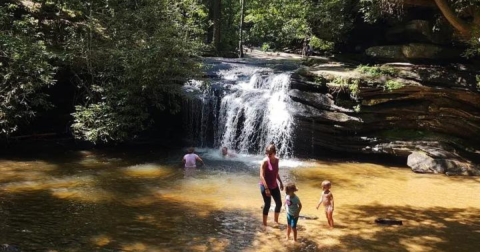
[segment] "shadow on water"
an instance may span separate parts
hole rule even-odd
[[[475,203],[458,205],[458,200],[452,206],[434,201],[425,205],[411,206],[415,201],[392,201],[384,197],[411,197],[425,199],[411,194],[419,184],[430,184],[422,189],[429,193],[444,188],[437,183],[451,183],[452,187],[463,185],[462,190],[473,197],[469,187],[476,188],[478,179],[469,178],[465,179],[416,175],[402,169],[381,167],[370,164],[313,162],[312,168],[283,169],[301,188],[298,192],[304,203],[306,215],[319,215],[319,220],[299,220],[299,241],[297,245],[285,241],[285,214],[281,214],[280,227],[263,229],[260,219],[261,198],[258,191],[258,169],[239,161],[206,158],[206,167],[199,167],[197,175],[186,178],[178,163],[183,155],[181,151],[164,154],[157,150],[139,150],[129,152],[92,151],[59,157],[50,155],[27,158],[25,162],[42,161],[39,165],[51,165],[56,169],[45,169],[41,167],[23,166],[23,161],[6,161],[8,173],[20,173],[14,179],[0,180],[0,243],[18,246],[23,251],[403,251],[476,251],[480,240],[480,210]],[[339,197],[335,215],[337,226],[332,230],[326,229],[323,213],[314,209],[321,183],[326,178],[333,180],[335,195]],[[398,219],[404,221],[404,226],[381,226],[373,223],[379,217]],[[395,196],[379,191],[389,189],[400,193]],[[459,190],[445,196],[453,197]],[[0,168],[5,168],[5,163],[0,163]]]
[[[0,242],[17,245],[23,251],[166,251],[237,251],[250,247],[260,227],[257,220],[253,221],[249,214],[239,210],[211,211],[198,211],[197,208],[208,208],[208,206],[192,205],[160,197],[148,206],[129,206],[118,204],[101,203],[95,204],[83,204],[67,203],[44,192],[36,193],[4,201],[0,213],[2,220]],[[15,228],[21,225],[21,229]]]
[[[366,205],[362,206],[344,206],[349,214],[342,217],[342,221],[347,225],[348,233],[339,237],[338,244],[321,247],[321,251],[476,251],[480,242],[480,208],[470,208],[466,209],[437,207],[427,208],[419,208],[406,206],[394,207],[379,205]],[[404,221],[402,226],[385,226],[374,224],[374,219],[378,217],[391,218]]]

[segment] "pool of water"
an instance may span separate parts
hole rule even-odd
[[[58,153],[38,153],[29,158],[14,156],[0,159],[0,244],[14,245],[22,251],[323,251],[477,251],[480,243],[480,179],[475,177],[452,177],[416,174],[406,168],[340,161],[298,160],[281,160],[280,171],[283,181],[294,181],[300,189],[297,193],[303,204],[302,214],[312,218],[299,220],[298,242],[285,241],[286,217],[282,211],[279,226],[271,225],[265,229],[261,226],[261,209],[263,202],[258,188],[259,156],[241,156],[230,159],[222,159],[217,150],[198,149],[206,164],[198,169],[185,171],[179,163],[183,154],[179,151],[149,150],[143,148],[129,151],[69,151]],[[320,186],[324,179],[331,180],[335,204],[334,218],[337,226],[329,230],[323,211],[314,209],[321,191]],[[403,226],[383,226],[373,223],[379,217],[403,220]],[[269,224],[273,222],[270,215]]]

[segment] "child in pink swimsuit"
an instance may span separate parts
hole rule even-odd
[[[325,207],[326,217],[327,218],[329,227],[333,228],[334,227],[333,214],[334,208],[334,204],[333,195],[330,190],[331,186],[331,182],[327,180],[326,180],[322,182],[322,187],[323,191],[318,204],[316,208],[318,210],[319,206],[323,203]]]
[[[203,166],[203,161],[198,155],[194,153],[195,149],[192,147],[188,149],[188,154],[185,155],[182,159],[182,163],[184,163],[185,168],[196,168],[196,161],[199,161]]]

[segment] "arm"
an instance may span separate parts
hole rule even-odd
[[[283,183],[279,175],[279,173],[277,173],[277,180],[279,181],[280,185],[280,189],[282,192],[284,188]],[[276,161],[279,162],[279,160]]]
[[[296,217],[299,217],[299,215],[302,209],[302,205],[300,201],[298,205],[299,205],[299,207]]]
[[[322,192],[321,196],[316,208],[318,210],[319,207],[323,201],[323,194],[325,193]]]
[[[334,210],[334,203],[333,194],[331,194],[331,200],[332,210]]]
[[[197,154],[196,159],[196,160],[202,163],[203,166],[204,162],[203,161]]]
[[[266,161],[264,160],[261,165],[260,170],[260,179],[262,184],[264,185],[266,194],[268,195],[266,196],[270,196],[270,192],[268,187],[264,176],[265,172]]]

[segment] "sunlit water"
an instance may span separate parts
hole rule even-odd
[[[115,152],[85,151],[38,155],[34,158],[11,157],[0,160],[0,244],[13,244],[23,251],[478,251],[480,240],[480,179],[469,177],[452,177],[414,174],[407,168],[387,167],[373,164],[307,160],[281,160],[281,175],[285,182],[294,180],[299,188],[298,194],[304,206],[302,214],[312,218],[299,220],[298,243],[284,241],[286,217],[282,211],[279,227],[272,225],[272,216],[266,231],[261,224],[261,207],[263,203],[258,186],[258,168],[261,157],[240,155],[236,158],[224,160],[217,150],[198,149],[206,165],[195,170],[184,170],[178,163],[184,153],[140,149],[135,151]],[[317,211],[315,207],[321,192],[320,185],[325,178],[331,180],[335,204],[334,216],[336,227],[328,230],[323,209]],[[393,218],[403,221],[404,226],[383,226],[373,223],[377,217]]]

